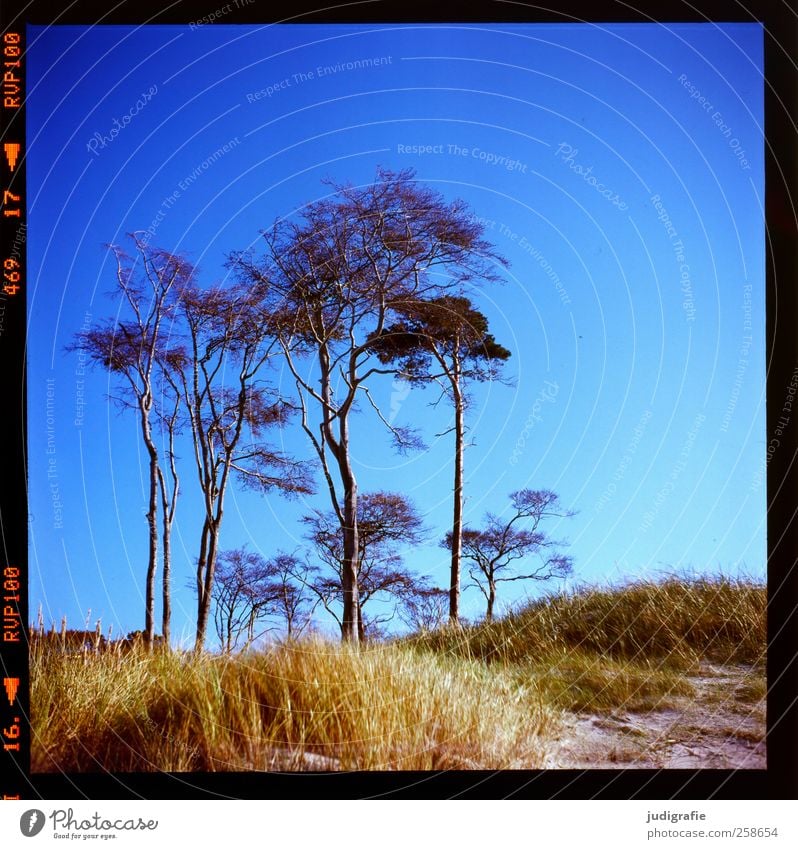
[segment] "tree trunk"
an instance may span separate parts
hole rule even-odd
[[[162,523],[163,531],[162,621],[162,633],[165,647],[169,649],[171,642],[171,531],[173,525],[179,491],[179,481],[175,464],[173,426],[170,430],[170,437],[168,450],[171,469],[172,485],[171,497],[168,493],[165,476],[160,467],[158,473],[163,515]]]
[[[496,595],[496,589],[494,581],[489,581],[489,589],[487,605],[486,620],[488,622],[492,622]]]
[[[358,584],[359,548],[357,513],[358,495],[357,483],[351,463],[348,434],[348,409],[339,411],[339,439],[337,445],[330,445],[336,459],[344,489],[343,526],[343,558],[341,575],[343,596],[342,634],[344,641],[356,643],[359,641],[359,601]]]
[[[149,529],[148,561],[145,591],[145,641],[148,648],[154,645],[154,605],[158,550],[157,504],[158,496],[158,460],[157,449],[153,441],[150,428],[149,413],[151,405],[151,398],[145,395],[142,399],[141,410],[142,433],[149,456],[149,500],[148,511],[146,515]]]
[[[362,615],[362,610],[360,604],[358,600],[357,611],[357,625],[358,639],[360,643],[365,643],[365,628]]]
[[[145,605],[145,635],[146,643],[151,647],[154,643],[154,610],[155,584],[157,565],[158,532],[157,527],[157,500],[152,487],[154,471],[151,467],[151,479],[149,509],[147,515],[147,519],[149,527],[149,543],[148,564],[146,580]]]
[[[348,436],[348,414],[354,399],[354,390],[350,389],[350,396],[337,410],[339,433],[338,440],[334,437],[332,424],[334,416],[328,412],[334,407],[332,390],[330,356],[325,344],[319,347],[319,363],[321,375],[321,391],[324,407],[321,429],[322,440],[329,448],[336,461],[344,491],[344,503],[342,512],[338,510],[337,496],[331,483],[330,493],[336,510],[342,519],[343,549],[343,559],[341,565],[341,574],[343,610],[341,625],[343,641],[357,643],[359,638],[358,621],[359,617],[358,580],[359,546],[357,520],[357,484],[351,464]],[[324,455],[320,454],[324,465]]]
[[[171,640],[170,626],[171,618],[171,596],[170,591],[171,569],[171,529],[173,522],[178,490],[175,482],[171,499],[168,498],[165,479],[161,469],[159,469],[159,483],[161,495],[163,546],[162,604],[162,633],[165,647],[169,648]]]
[[[196,584],[198,602],[197,613],[197,625],[194,651],[199,652],[204,644],[205,629],[207,625],[207,619],[201,631],[200,626],[204,609],[206,609],[205,600],[205,581],[204,579],[207,561],[210,532],[210,522],[206,516],[202,529],[200,550],[197,563]]]
[[[162,603],[163,607],[162,612],[162,634],[165,648],[169,649],[171,637],[170,629],[171,613],[170,585],[171,569],[171,556],[170,533],[171,529],[166,515],[164,515],[163,526],[163,550]]]
[[[357,497],[357,485],[353,474],[348,467],[348,455],[341,464],[341,470],[344,481],[344,526],[343,531],[344,553],[342,567],[343,608],[342,633],[344,641],[357,643],[359,639],[359,609],[357,576],[358,558]]]
[[[198,607],[198,616],[195,648],[195,652],[201,652],[205,643],[210,609],[215,567],[218,551],[220,516],[214,520],[207,523],[207,560],[202,578],[203,584],[203,591],[200,603]],[[205,534],[205,527],[202,533]]]
[[[246,651],[254,641],[255,635],[255,620],[257,612],[255,608],[253,607],[250,612],[247,629],[247,639],[243,650]]]
[[[459,362],[455,368],[453,386],[455,413],[455,443],[453,520],[451,546],[451,562],[449,608],[449,615],[450,623],[455,624],[459,623],[460,605],[463,494],[464,438],[464,420],[463,401],[459,384]]]

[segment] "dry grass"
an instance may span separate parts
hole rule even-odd
[[[527,665],[543,691],[552,702],[565,709],[581,712],[602,712],[620,708],[627,711],[652,711],[670,706],[674,697],[694,694],[694,688],[680,672],[651,662],[618,660],[582,652],[572,652],[559,655],[550,655]]]
[[[554,727],[557,712],[546,706],[534,681],[521,683],[510,673],[460,658],[441,658],[396,646],[378,646],[360,650],[319,642],[303,642],[237,658],[135,652],[125,655],[102,653],[88,657],[66,656],[44,649],[32,664],[33,770],[204,771],[280,768],[364,769],[531,768],[542,763],[542,740]]]
[[[674,697],[693,693],[684,673],[697,673],[700,661],[710,659],[720,664],[745,663],[763,669],[766,643],[766,588],[754,582],[721,578],[692,580],[671,578],[660,582],[643,581],[616,588],[582,588],[572,593],[551,595],[495,622],[464,628],[445,628],[410,638],[411,646],[449,656],[457,656],[515,670],[515,675],[536,680],[550,701],[568,710],[598,711],[616,708],[639,711],[666,707]]]
[[[642,581],[620,587],[582,588],[570,593],[550,595],[496,622],[462,629],[446,628],[417,637],[417,643],[437,651],[459,654],[488,661],[523,662],[540,655],[579,652],[646,664],[656,659],[676,669],[692,669],[701,658],[723,664],[735,663],[764,664],[766,640],[766,587],[754,582],[720,577],[692,580],[671,578],[660,582]]]

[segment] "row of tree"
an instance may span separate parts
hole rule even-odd
[[[334,512],[316,510],[302,518],[311,549],[289,554],[282,552],[268,559],[242,548],[220,552],[214,589],[214,619],[219,642],[226,651],[247,647],[270,630],[280,628],[288,637],[299,636],[311,623],[314,612],[321,606],[344,631],[341,615],[343,548],[341,530]],[[445,622],[450,594],[405,566],[401,549],[418,545],[428,536],[420,516],[406,497],[397,493],[365,492],[358,499],[358,543],[359,641],[381,636],[384,626],[396,616],[414,630],[429,630]],[[462,558],[469,566],[470,584],[484,594],[487,622],[493,619],[499,584],[527,580],[544,580],[569,573],[570,561],[556,550],[558,546],[539,527],[546,518],[566,515],[553,492],[522,490],[511,494],[511,510],[501,517],[488,513],[481,529],[462,529]],[[449,531],[440,544],[451,552],[453,531]],[[523,568],[516,568],[516,561],[523,561]]]
[[[147,559],[144,639],[153,643],[157,567],[162,559],[162,636],[170,640],[171,536],[181,485],[176,443],[188,435],[196,478],[204,505],[194,581],[197,597],[196,649],[204,647],[212,605],[219,637],[226,647],[255,639],[259,622],[278,611],[294,634],[319,604],[338,619],[343,639],[356,642],[367,636],[363,609],[370,599],[389,592],[409,610],[424,611],[441,592],[402,568],[399,547],[420,542],[421,522],[407,498],[394,493],[359,493],[353,460],[351,418],[363,398],[402,452],[422,445],[419,434],[385,419],[370,390],[385,374],[418,385],[437,385],[454,411],[453,516],[444,544],[451,551],[448,614],[453,623],[460,618],[461,562],[466,556],[492,616],[498,581],[565,575],[572,566],[538,525],[547,517],[567,515],[553,493],[524,490],[511,496],[514,512],[510,521],[489,515],[482,530],[463,528],[465,417],[470,383],[498,379],[510,352],[493,339],[487,320],[466,295],[470,286],[495,282],[505,262],[482,237],[482,227],[461,200],[451,202],[415,181],[413,171],[379,171],[374,183],[364,187],[330,184],[330,195],[307,205],[297,217],[279,219],[263,234],[260,249],[233,253],[228,258],[231,282],[202,288],[193,265],[182,257],[150,246],[142,234],[132,233],[133,257],[115,245],[116,287],[124,302],[123,318],[96,325],[78,335],[73,346],[120,378],[118,401],[136,412],[148,460]],[[220,551],[225,497],[233,480],[262,492],[294,496],[313,493],[318,472],[332,509],[309,514],[304,520],[315,560],[282,553],[268,561],[242,550]],[[318,463],[298,460],[268,443],[268,431],[285,426],[293,415],[306,435]],[[511,577],[506,569],[512,561],[537,555],[537,568]],[[269,380],[278,367],[288,371],[291,392]]]

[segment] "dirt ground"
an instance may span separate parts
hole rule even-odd
[[[672,698],[660,709],[644,713],[615,712],[607,714],[567,714],[561,735],[552,748],[547,767],[565,769],[699,769],[766,769],[766,725],[764,676],[746,667],[723,667],[707,665],[699,670],[700,674],[689,678],[695,690],[695,696]]]

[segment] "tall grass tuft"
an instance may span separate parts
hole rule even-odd
[[[547,706],[535,681],[520,682],[513,674],[461,658],[440,657],[399,646],[376,646],[362,649],[311,641],[277,646],[266,652],[235,657],[181,655],[167,652],[99,653],[91,657],[71,656],[44,648],[32,663],[33,739],[33,771],[148,771],[303,769],[345,770],[366,769],[530,768],[541,765],[545,753],[543,740],[555,727],[558,712]]]
[[[764,669],[766,642],[766,587],[755,582],[721,577],[695,579],[671,578],[661,581],[641,581],[614,588],[583,587],[573,592],[549,595],[495,622],[460,628],[447,627],[413,636],[406,642],[419,650],[480,661],[495,667],[506,667],[522,678],[535,680],[549,701],[571,710],[604,710],[619,707],[629,710],[648,710],[665,706],[672,697],[691,694],[692,688],[683,673],[697,670],[701,660],[725,664],[748,664]]]
[[[614,588],[585,587],[569,593],[551,594],[495,622],[459,629],[445,628],[415,637],[412,642],[430,649],[488,661],[524,662],[542,655],[579,651],[616,659],[646,662],[663,661],[676,668],[690,668],[699,658],[724,663],[763,663],[766,643],[766,589],[763,584],[720,577],[637,582]]]

